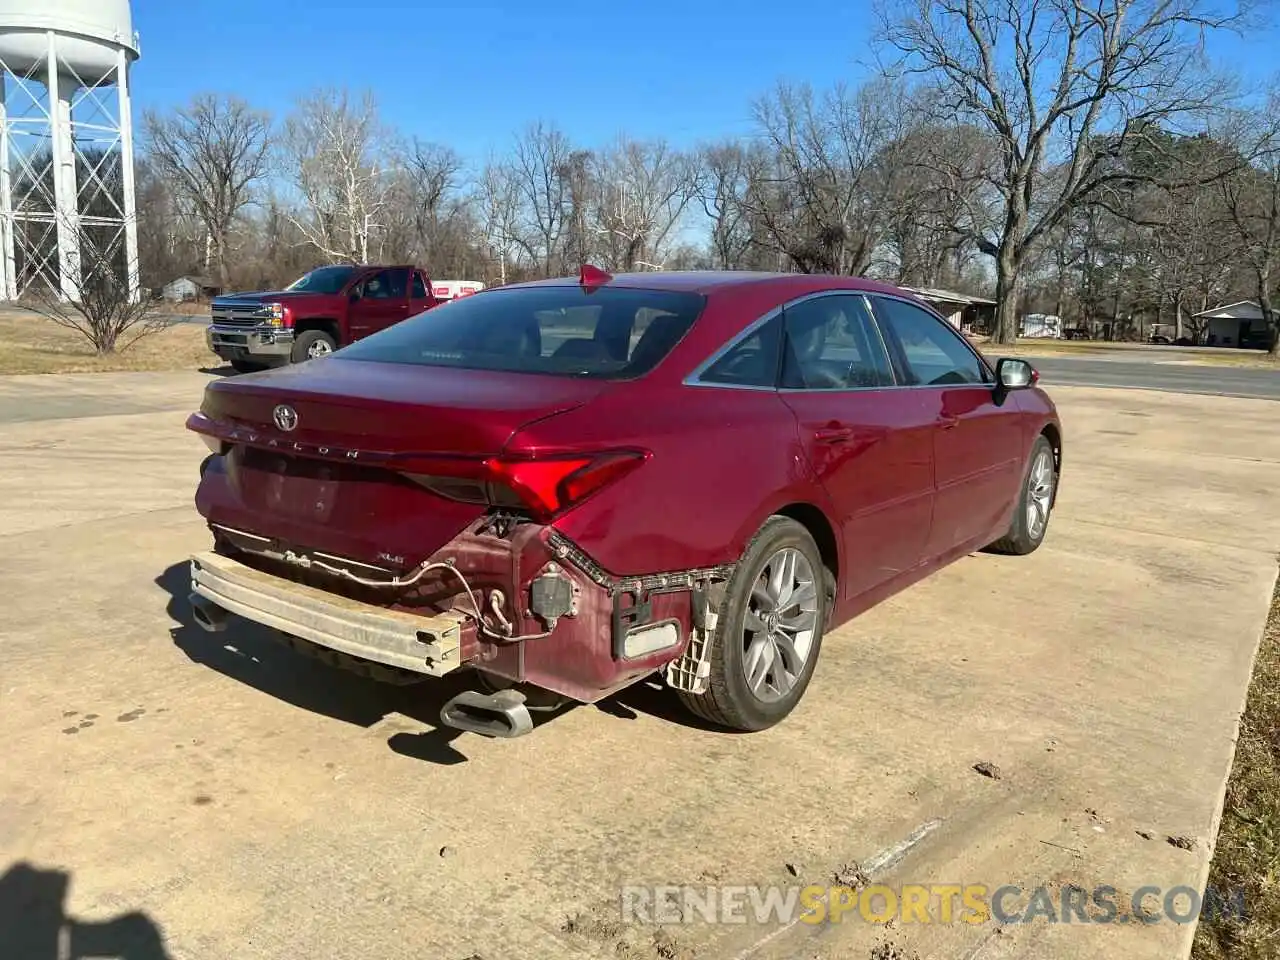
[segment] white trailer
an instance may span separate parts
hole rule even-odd
[[[435,298],[442,300],[451,300],[475,294],[485,288],[484,283],[473,281],[447,280],[432,280],[432,293]]]

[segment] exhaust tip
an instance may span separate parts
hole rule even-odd
[[[493,694],[472,690],[457,695],[442,707],[440,717],[443,724],[452,728],[475,733],[488,737],[509,739],[525,735],[533,730],[532,719],[522,694],[514,690],[503,690]]]
[[[220,632],[225,630],[227,613],[224,609],[210,601],[202,595],[192,592],[188,598],[192,611],[193,618],[200,627],[209,632]]]

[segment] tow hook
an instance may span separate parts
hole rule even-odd
[[[531,732],[533,728],[532,720],[522,692],[512,689],[505,689],[489,695],[477,690],[465,691],[455,696],[442,707],[440,716],[442,723],[452,728],[497,738],[515,738]]]

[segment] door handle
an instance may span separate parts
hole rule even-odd
[[[957,417],[945,416],[946,415],[940,417],[940,428],[944,430],[949,430],[954,428],[959,425],[961,419]]]
[[[825,427],[815,431],[814,438],[816,442],[832,444],[839,443],[849,440],[853,435],[853,428],[849,427]]]

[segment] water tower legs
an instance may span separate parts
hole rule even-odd
[[[128,82],[129,61],[124,49],[119,50],[117,69],[118,116],[120,128],[123,196],[123,209],[127,279],[130,302],[137,302],[140,296],[134,169],[134,158],[131,109],[131,92]]]
[[[80,223],[76,169],[76,151],[73,135],[71,107],[77,85],[74,80],[61,74],[59,70],[56,35],[50,30],[48,37],[47,85],[49,91],[56,230],[59,268],[60,299],[78,300],[81,280],[80,259]]]
[[[6,98],[7,94],[4,73],[0,71],[0,300],[16,300],[18,295],[16,270],[10,163],[10,128]]]

